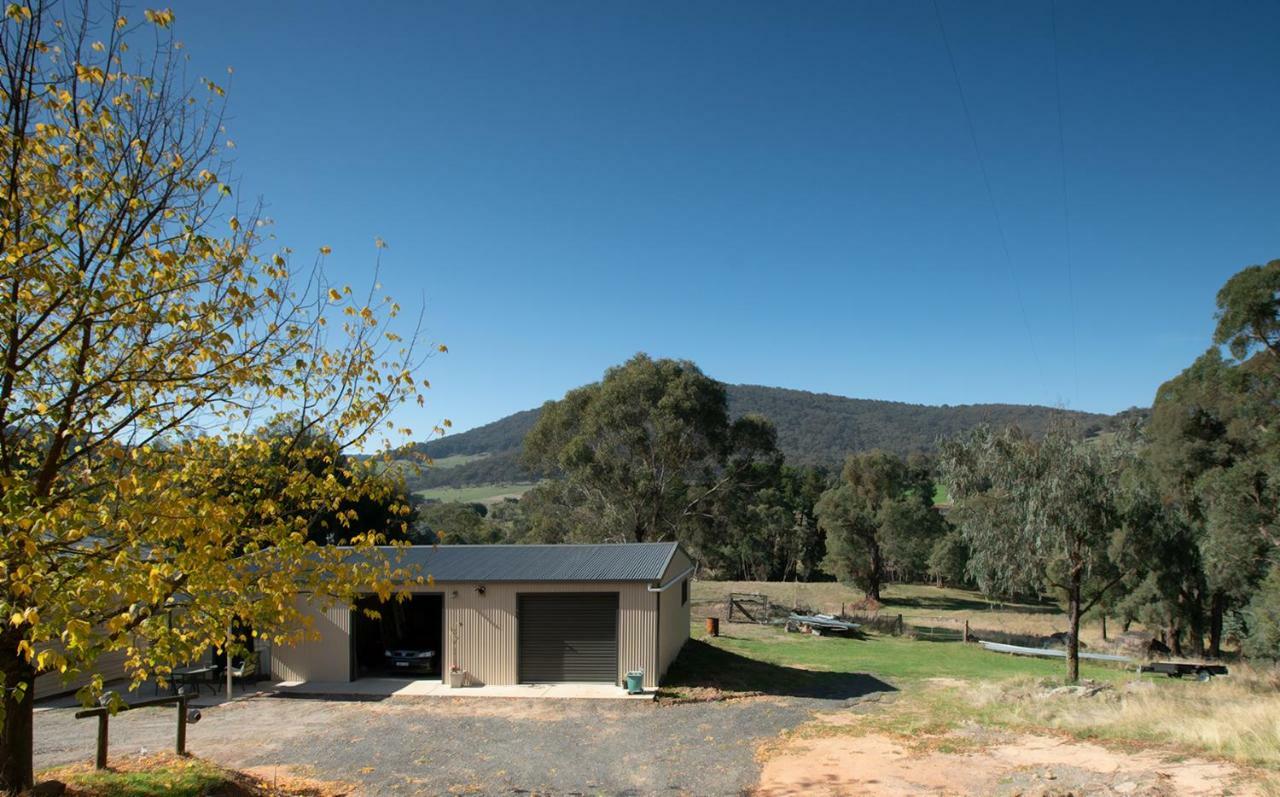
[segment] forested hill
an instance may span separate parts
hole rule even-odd
[[[1067,412],[1091,432],[1101,431],[1113,424],[1113,416],[1073,412],[1033,405],[991,404],[933,406],[844,397],[782,388],[748,385],[728,385],[729,410],[734,417],[755,413],[771,420],[778,431],[779,446],[791,464],[840,465],[848,452],[882,449],[903,455],[936,450],[937,441],[983,424],[999,427],[1014,425],[1038,437],[1047,429],[1053,417]]]
[[[1114,416],[1065,411],[1042,406],[1001,404],[931,406],[844,397],[798,390],[750,385],[727,385],[731,415],[759,414],[771,420],[777,429],[780,447],[790,463],[839,466],[848,453],[878,448],[902,454],[933,451],[939,438],[950,436],[984,423],[994,426],[1016,425],[1033,434],[1042,434],[1055,415],[1066,413],[1079,421],[1088,430],[1097,432],[1115,426]],[[413,488],[521,482],[533,478],[518,463],[523,438],[538,418],[539,408],[517,413],[476,428],[416,446],[442,464],[413,478]]]

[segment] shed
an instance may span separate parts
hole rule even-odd
[[[299,597],[321,638],[272,651],[271,672],[276,679],[298,681],[351,681],[363,677],[405,674],[411,664],[415,676],[437,680],[454,664],[468,672],[468,683],[498,685],[529,683],[620,683],[628,670],[643,670],[645,687],[655,687],[688,638],[690,630],[689,581],[694,563],[677,542],[585,545],[476,545],[385,547],[378,550],[398,566],[414,566],[434,583],[412,586],[409,600],[381,603],[371,594],[354,605],[322,609]],[[376,608],[381,617],[373,621],[360,609]]]

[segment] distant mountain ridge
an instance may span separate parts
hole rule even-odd
[[[1126,412],[1115,416],[1032,405],[1002,404],[947,405],[937,406],[854,398],[792,389],[752,385],[726,385],[730,414],[735,418],[755,413],[771,420],[777,429],[779,445],[789,463],[839,468],[847,454],[879,448],[903,455],[936,450],[938,440],[984,424],[995,426],[1015,425],[1036,436],[1044,433],[1054,418],[1066,414],[1092,433],[1116,428]],[[519,462],[523,438],[536,422],[541,410],[537,408],[518,412],[470,430],[414,445],[414,449],[440,461],[455,456],[461,464],[430,468],[411,479],[413,489],[529,481],[534,478]]]

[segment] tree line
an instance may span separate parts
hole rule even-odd
[[[731,420],[725,388],[690,362],[637,356],[544,407],[524,442],[524,466],[550,476],[518,500],[492,506],[430,505],[419,507],[421,538],[458,542],[635,542],[678,539],[693,553],[705,578],[759,580],[838,579],[857,586],[874,600],[889,579],[974,586],[993,596],[1050,596],[1060,600],[1068,613],[1070,674],[1075,677],[1080,621],[1091,611],[1154,630],[1177,653],[1219,656],[1228,641],[1257,656],[1280,656],[1280,535],[1275,527],[1280,446],[1275,425],[1280,394],[1280,260],[1240,271],[1218,293],[1217,327],[1207,352],[1158,390],[1150,413],[1132,412],[1105,433],[1066,414],[1038,431],[981,425],[938,442],[938,455],[905,455],[879,450],[850,454],[839,471],[785,462],[769,419],[751,414]],[[952,503],[934,503],[941,487]]]

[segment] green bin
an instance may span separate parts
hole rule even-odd
[[[642,669],[635,671],[630,671],[626,673],[625,682],[626,691],[630,694],[641,694],[643,691],[643,685],[644,673]]]

